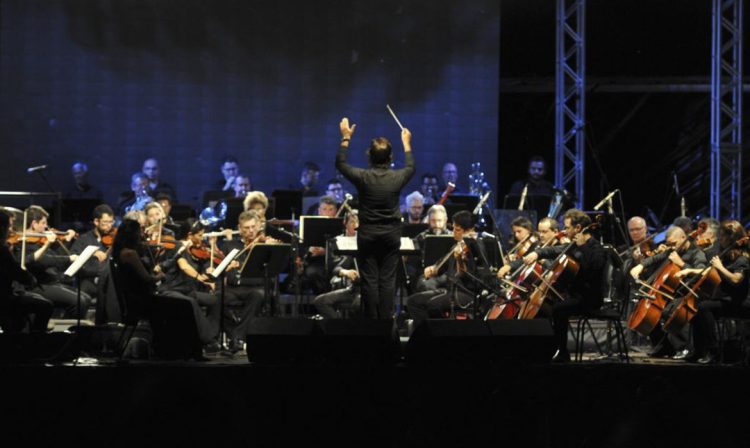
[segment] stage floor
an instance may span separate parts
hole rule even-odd
[[[671,360],[649,358],[636,349],[629,364],[588,354],[585,362],[562,364],[442,365],[412,365],[402,362],[394,365],[322,364],[257,365],[249,363],[243,352],[232,357],[217,355],[204,362],[144,360],[119,363],[111,358],[80,358],[78,363],[15,363],[0,366],[5,392],[4,432],[11,440],[28,443],[58,443],[63,437],[79,445],[138,446],[159,444],[197,446],[203,439],[220,446],[290,446],[301,442],[306,445],[403,447],[422,446],[521,446],[526,447],[747,446],[750,435],[744,410],[750,391],[747,367],[726,365],[699,366]]]

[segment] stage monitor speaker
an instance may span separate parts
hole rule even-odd
[[[322,331],[320,344],[316,345],[316,351],[320,350],[321,359],[325,362],[340,364],[354,363],[377,364],[396,363],[400,358],[400,346],[397,332],[393,320],[347,319],[328,319],[318,322]]]
[[[551,324],[546,320],[519,321],[445,320],[426,320],[416,328],[407,345],[407,361],[411,364],[474,364],[544,363],[550,361],[554,348],[554,342]]]
[[[270,364],[304,363],[315,361],[314,351],[315,345],[314,337],[319,331],[314,320],[264,317],[260,317],[251,320],[248,327],[246,339],[246,349],[248,360],[253,363]]]

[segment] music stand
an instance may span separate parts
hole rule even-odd
[[[64,275],[70,278],[76,277],[77,293],[77,313],[76,336],[81,332],[81,291],[80,270],[84,265],[99,248],[98,246],[92,245],[88,245],[78,256],[74,262],[68,267],[64,273]],[[74,365],[76,365],[78,361],[78,356],[75,357]],[[64,353],[64,349],[59,352]],[[71,345],[73,339],[71,337]]]
[[[277,244],[259,243],[252,246],[240,272],[241,279],[247,279],[264,278],[264,296],[267,300],[270,296],[270,279],[273,275],[276,281],[288,262],[291,251],[291,244]],[[273,300],[270,300],[271,308],[271,316],[275,315],[275,304]]]
[[[301,190],[274,190],[271,195],[275,200],[275,217],[279,219],[294,219],[303,214],[302,205],[302,196],[303,194]]]
[[[402,237],[415,238],[421,233],[429,229],[429,225],[424,223],[405,223],[402,228]]]
[[[226,349],[225,344],[226,336],[224,330],[225,283],[225,279],[226,269],[228,266],[236,257],[240,253],[239,249],[235,248],[227,254],[219,265],[209,274],[215,278],[213,279],[219,279],[221,287],[220,300],[220,311],[219,330],[219,334],[222,339],[221,344],[222,349]]]
[[[300,239],[304,246],[309,247],[315,246],[320,247],[325,247],[327,240],[343,233],[344,227],[343,218],[326,217],[318,216],[300,216]]]
[[[451,248],[456,242],[453,236],[449,235],[428,235],[424,238],[422,262],[423,267],[432,266],[439,260],[446,255]]]

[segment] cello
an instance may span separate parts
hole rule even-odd
[[[540,276],[540,282],[528,298],[523,304],[518,315],[519,319],[534,319],[544,305],[550,292],[559,300],[566,300],[558,290],[561,285],[568,285],[581,269],[579,263],[567,254],[576,243],[572,241],[565,246],[563,250],[553,261],[550,268]],[[596,221],[583,228],[577,233],[581,233],[599,227],[599,215]]]
[[[670,260],[666,260],[648,282],[639,282],[642,286],[638,293],[641,298],[636,306],[627,319],[628,328],[646,336],[651,333],[661,319],[662,314],[668,303],[672,301],[677,290],[681,285],[680,279],[674,277],[681,269]],[[694,231],[675,249],[678,253],[684,244],[702,234],[706,227],[705,225]],[[664,252],[657,249],[657,253]]]
[[[681,283],[687,290],[677,300],[669,315],[663,325],[665,331],[672,334],[679,333],[692,319],[697,311],[697,298],[702,297],[710,297],[715,289],[721,282],[721,278],[716,268],[710,265],[700,272],[694,279],[691,284]],[[722,251],[718,256],[721,257],[734,247],[743,245],[747,243],[749,237],[745,236],[738,239]]]

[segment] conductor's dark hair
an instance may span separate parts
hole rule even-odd
[[[453,224],[459,226],[465,230],[474,228],[476,223],[475,216],[471,213],[465,210],[461,210],[453,215],[452,220]]]
[[[390,141],[384,137],[380,137],[373,139],[367,152],[368,153],[369,161],[372,166],[380,166],[389,164],[392,159],[392,149]]]

